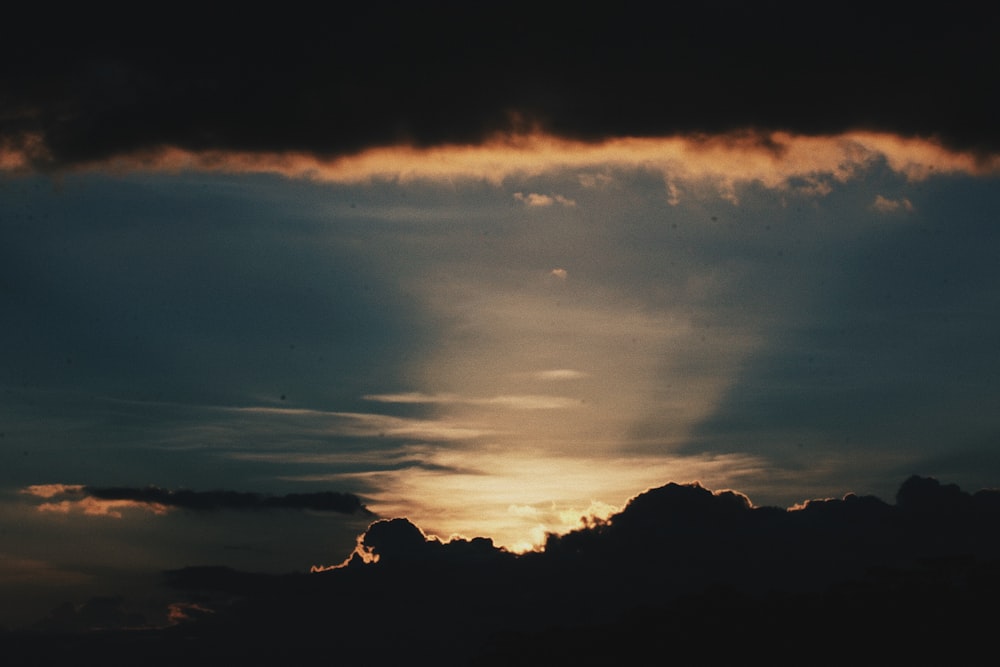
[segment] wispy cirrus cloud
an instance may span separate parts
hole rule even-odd
[[[385,403],[399,403],[486,406],[491,406],[531,410],[545,410],[571,408],[579,406],[580,400],[568,397],[549,395],[504,395],[481,398],[448,393],[428,394],[417,392],[410,393],[365,395],[364,399]]]
[[[573,380],[585,378],[589,375],[584,372],[572,369],[553,369],[535,372],[534,377],[544,381],[550,381]]]
[[[306,408],[275,407],[268,405],[248,405],[244,406],[211,406],[202,409],[214,415],[207,418],[203,429],[226,429],[231,427],[251,433],[260,433],[274,427],[276,422],[284,425],[293,424],[295,429],[314,442],[325,437],[390,438],[436,441],[470,440],[495,433],[492,429],[471,422],[456,419],[403,417],[373,412],[352,412],[330,411]],[[464,402],[458,397],[429,395],[418,393],[364,395],[365,400],[386,403],[405,403]],[[552,402],[547,406],[543,403],[546,397],[499,397],[495,399],[483,399],[486,404],[517,406],[522,402],[529,408],[534,398],[536,407],[555,407]],[[251,423],[241,420],[234,426],[230,417],[238,415],[256,418]],[[463,399],[467,402],[477,403],[475,399]]]

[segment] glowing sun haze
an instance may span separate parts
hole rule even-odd
[[[360,477],[376,489],[369,493],[373,509],[384,515],[405,514],[435,533],[490,534],[501,544],[520,549],[544,540],[544,532],[571,529],[593,500],[622,502],[631,494],[662,479],[697,479],[734,486],[765,465],[753,454],[690,457],[615,458],[622,452],[655,448],[669,452],[692,437],[691,429],[710,415],[737,378],[732,374],[761,343],[763,332],[750,327],[718,332],[706,341],[691,305],[716,295],[719,279],[713,268],[696,266],[669,290],[686,294],[677,308],[650,308],[645,296],[636,298],[591,276],[599,265],[525,271],[485,261],[481,264],[451,256],[407,280],[422,306],[450,323],[440,342],[408,371],[419,391],[364,395],[372,403],[421,405],[432,413],[417,419],[371,414],[340,414],[333,433],[451,442],[448,451],[429,449],[420,456],[425,468],[359,473],[305,474],[284,479],[337,481]],[[809,201],[820,200],[837,186],[862,177],[880,164],[910,183],[945,174],[986,175],[996,169],[996,163],[946,149],[932,141],[869,133],[818,137],[746,134],[723,136],[616,139],[588,144],[537,134],[498,137],[481,145],[377,148],[334,160],[310,155],[219,152],[196,153],[166,148],[84,168],[118,171],[269,173],[323,183],[354,185],[485,182],[497,189],[553,174],[573,176],[584,190],[615,191],[629,171],[656,174],[668,204],[719,197],[739,206],[739,187],[752,186]],[[577,202],[563,195],[517,192],[513,201],[530,209]],[[880,213],[913,211],[908,199],[890,200],[879,193],[870,206]],[[584,212],[570,232],[553,240],[573,246],[572,236],[592,229]],[[657,413],[656,437],[636,437],[634,426]],[[664,394],[661,378],[674,374],[684,387]],[[702,360],[697,375],[684,368],[693,356]],[[301,454],[329,462],[334,455]],[[509,512],[513,507],[531,507],[533,512]],[[517,255],[515,243],[500,252]],[[6,157],[5,164],[21,164],[17,157]],[[234,458],[253,458],[259,455],[234,453]]]

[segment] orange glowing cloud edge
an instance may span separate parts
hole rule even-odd
[[[596,170],[639,169],[660,173],[674,195],[678,183],[707,180],[714,183],[725,196],[735,184],[754,182],[773,189],[788,189],[794,179],[796,189],[808,194],[828,193],[830,182],[846,182],[881,159],[890,169],[916,182],[938,172],[985,176],[1000,173],[1000,155],[985,157],[949,149],[932,139],[908,138],[888,133],[852,132],[827,136],[806,136],[780,132],[609,139],[598,142],[581,142],[536,132],[498,135],[478,145],[447,145],[424,148],[402,145],[372,148],[352,155],[331,158],[306,152],[256,152],[220,150],[193,151],[169,146],[119,156],[74,168],[78,171],[131,172],[208,172],[242,174],[258,173],[340,184],[392,181],[396,182],[479,180],[498,185],[512,176],[530,177],[561,170]],[[30,137],[0,146],[0,171],[20,172],[45,161],[44,141]]]
[[[81,513],[87,516],[105,516],[119,519],[123,517],[122,510],[131,509],[138,509],[150,512],[156,515],[164,515],[171,511],[169,507],[158,503],[142,502],[124,499],[106,500],[83,495],[84,486],[73,484],[42,484],[25,487],[20,493],[42,499],[46,501],[36,507],[37,512],[59,514]],[[70,498],[55,500],[56,496],[70,496]]]
[[[48,484],[30,485],[21,490],[20,493],[40,498],[47,499],[66,494],[79,494],[84,490],[84,485],[74,484],[58,484]]]
[[[170,511],[167,506],[156,503],[148,503],[129,500],[105,500],[88,497],[77,500],[66,500],[42,503],[37,507],[37,511],[61,514],[67,514],[79,512],[89,516],[105,516],[119,519],[123,517],[122,510],[129,509],[138,509],[148,511],[158,515],[165,515]]]

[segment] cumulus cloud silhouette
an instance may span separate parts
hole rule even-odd
[[[404,518],[375,521],[359,539],[357,546],[371,556],[319,574],[257,575],[209,566],[170,571],[167,583],[190,596],[199,613],[171,630],[182,632],[188,656],[210,656],[225,648],[228,656],[251,660],[305,657],[328,645],[329,632],[337,631],[336,653],[341,659],[393,665],[412,657],[416,646],[442,664],[509,664],[515,655],[526,664],[579,664],[585,658],[641,658],[657,650],[705,664],[731,664],[732,660],[766,656],[774,664],[822,663],[866,655],[876,662],[931,656],[945,662],[964,659],[986,649],[991,637],[976,604],[992,601],[1000,591],[1000,539],[995,528],[1000,517],[1000,491],[986,490],[971,494],[929,478],[913,477],[903,482],[894,505],[868,495],[812,500],[788,509],[756,506],[735,490],[714,492],[696,484],[670,484],[638,494],[619,513],[566,534],[550,536],[543,551],[514,555],[484,539],[440,541]],[[179,635],[162,632],[145,640],[168,648]],[[230,597],[220,606],[205,602],[210,590]]]

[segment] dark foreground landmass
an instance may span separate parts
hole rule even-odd
[[[801,509],[754,508],[736,492],[713,493],[699,486],[671,484],[640,494],[619,514],[562,536],[550,536],[544,552],[514,556],[482,538],[441,544],[404,519],[375,522],[364,535],[358,549],[380,557],[372,564],[355,555],[346,567],[312,575],[255,575],[217,567],[189,568],[165,573],[188,619],[162,629],[59,631],[42,623],[35,631],[0,635],[16,665],[142,665],[467,664],[482,665],[732,664],[749,660],[774,664],[997,664],[995,626],[1000,617],[1000,491],[965,492],[932,479],[912,477],[903,484],[893,506],[871,496],[809,502]]]

